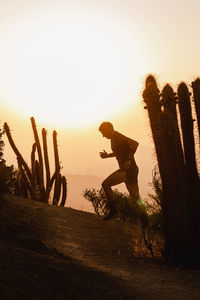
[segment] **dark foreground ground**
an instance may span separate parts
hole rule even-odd
[[[136,258],[133,253],[131,242],[134,227],[129,227],[121,221],[114,220],[106,222],[96,215],[67,208],[61,208],[25,199],[3,195],[0,200],[0,299],[172,299],[200,299],[200,270],[187,268],[179,266],[170,266],[158,261],[148,258]]]

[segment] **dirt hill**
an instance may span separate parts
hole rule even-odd
[[[138,258],[134,256],[131,246],[130,233],[134,228],[118,220],[106,222],[96,215],[67,208],[56,207],[30,200],[5,195],[0,198],[0,270],[1,274],[0,287],[1,299],[106,299],[200,299],[200,270],[167,265],[149,258]]]

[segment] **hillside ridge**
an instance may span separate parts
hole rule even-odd
[[[131,247],[131,232],[137,229],[119,220],[106,222],[94,214],[73,209],[53,206],[47,204],[8,195],[3,195],[0,200],[0,223],[1,249],[0,261],[3,281],[0,282],[0,287],[6,300],[19,293],[21,298],[32,295],[32,299],[36,299],[39,294],[41,299],[49,299],[49,295],[53,295],[53,286],[59,299],[65,299],[72,296],[78,299],[185,299],[199,299],[200,291],[200,270],[186,270],[172,266],[164,265],[146,258],[136,258]],[[35,291],[31,288],[34,283]]]

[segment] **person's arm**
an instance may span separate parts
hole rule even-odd
[[[131,159],[135,153],[138,147],[139,143],[131,139],[128,139],[129,149],[128,159]]]
[[[139,144],[139,143],[131,139],[128,139],[129,149],[130,149],[129,152],[127,159],[124,164],[124,168],[126,171],[129,167],[130,169],[131,164],[131,160],[135,153]]]
[[[115,157],[115,155],[112,151],[112,153],[107,153],[104,149],[103,152],[100,152],[100,157],[103,158]]]

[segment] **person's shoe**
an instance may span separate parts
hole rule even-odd
[[[102,219],[106,221],[109,220],[114,217],[117,213],[116,209],[111,209],[107,216],[106,216]]]

